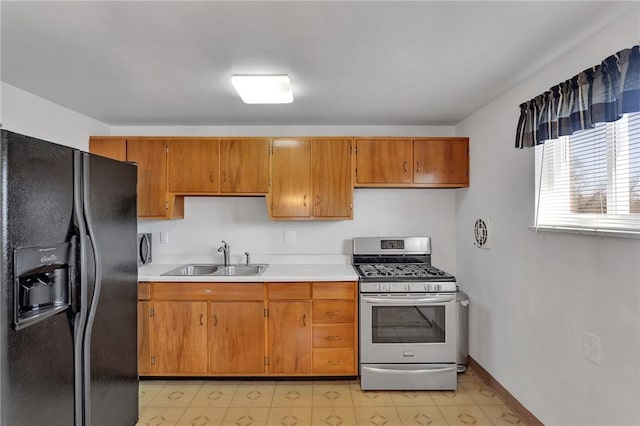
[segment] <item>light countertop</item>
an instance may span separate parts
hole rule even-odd
[[[358,276],[351,264],[339,263],[321,263],[299,264],[295,263],[287,264],[270,264],[262,274],[257,276],[163,276],[162,274],[182,265],[180,264],[154,263],[138,267],[138,281],[143,282],[147,281],[160,282],[295,282],[318,281],[358,281]]]

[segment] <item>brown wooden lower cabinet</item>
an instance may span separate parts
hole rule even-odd
[[[147,376],[357,376],[357,288],[355,282],[307,282],[296,283],[141,283],[139,295],[138,328],[139,375]]]

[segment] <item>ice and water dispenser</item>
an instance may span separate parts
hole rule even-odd
[[[71,303],[71,292],[74,270],[75,249],[73,243],[63,243],[51,246],[22,248],[14,250],[14,324],[16,329],[21,329],[50,317],[69,308]]]

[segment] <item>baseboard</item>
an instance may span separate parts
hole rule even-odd
[[[469,355],[469,367],[473,369],[478,377],[485,383],[493,388],[500,397],[504,400],[506,405],[526,424],[530,426],[544,426],[544,424],[538,419],[526,408],[486,370]]]

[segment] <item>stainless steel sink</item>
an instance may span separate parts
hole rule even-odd
[[[261,275],[268,266],[269,265],[227,265],[227,266],[219,264],[186,264],[162,274],[164,276],[249,276],[254,276]]]

